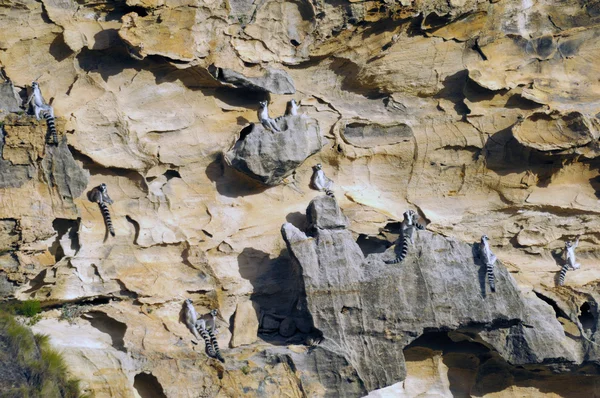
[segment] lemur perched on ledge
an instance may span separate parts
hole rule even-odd
[[[389,261],[385,261],[386,264],[394,264],[402,262],[408,253],[409,243],[413,244],[413,236],[415,228],[422,230],[426,227],[417,222],[418,217],[417,213],[413,210],[407,210],[404,214],[404,219],[401,224],[402,242],[401,251],[399,255],[393,260]]]
[[[94,188],[90,191],[89,198],[90,201],[98,203],[102,213],[103,217],[111,235],[112,235],[114,238],[115,234],[112,222],[107,204],[112,204],[113,200],[108,196],[106,184],[102,183],[97,187]]]
[[[578,237],[575,242],[569,241],[565,242],[565,248],[566,260],[560,272],[559,277],[559,286],[563,286],[566,274],[569,268],[576,270],[580,268],[580,264],[576,262],[575,251],[576,246],[577,248],[579,241]]]
[[[55,125],[54,112],[52,106],[48,105],[43,98],[39,85],[35,80],[32,84],[33,92],[29,98],[26,107],[31,103],[33,107],[35,116],[37,120],[40,120],[40,115],[46,119],[48,127],[50,133],[47,138],[47,143],[58,145],[58,140],[57,133]]]
[[[260,122],[266,130],[270,130],[275,132],[279,132],[280,130],[276,123],[273,119],[269,117],[268,110],[268,105],[267,101],[260,101],[257,115]]]
[[[216,309],[211,310],[210,312],[199,317],[192,303],[191,299],[186,299],[184,303],[185,309],[184,316],[184,320],[187,326],[197,339],[199,340],[201,335],[204,340],[207,354],[211,357],[216,358],[222,362],[226,362],[225,361],[221,353],[214,333],[216,333],[216,325],[215,321],[217,313]]]
[[[321,164],[316,164],[313,168],[313,173],[311,179],[311,187],[316,190],[325,192],[329,197],[334,197],[334,193],[332,189],[333,181],[325,175],[323,170]]]

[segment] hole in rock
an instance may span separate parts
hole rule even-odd
[[[596,328],[596,320],[594,316],[592,307],[589,302],[586,302],[581,305],[580,310],[579,320],[584,330],[590,335],[594,333]]]
[[[134,381],[134,387],[141,398],[166,398],[164,391],[162,386],[154,375],[150,373],[140,373],[135,376]]]
[[[293,39],[289,41],[291,42],[290,43],[294,46],[296,46],[296,47],[300,45],[300,43],[294,39]]]
[[[127,328],[126,324],[116,320],[110,317],[105,313],[97,311],[94,311],[87,313],[85,319],[89,321],[92,326],[102,332],[108,334],[111,338],[113,347],[119,351],[126,352],[124,341],[124,336]]]
[[[534,291],[535,295],[540,299],[546,303],[550,305],[551,305],[555,312],[557,318],[560,317],[567,319],[570,319],[566,312],[561,309],[556,302],[548,297],[547,297],[536,291]]]
[[[240,130],[240,135],[238,141],[242,141],[249,135],[252,130],[254,126],[254,124],[252,123]]]
[[[78,231],[79,231],[80,219],[73,220],[57,218],[53,222],[53,229],[57,232],[57,236],[55,240],[49,248],[50,253],[54,256],[56,262],[60,261],[65,255],[64,250],[60,243],[60,241],[66,234],[69,241],[70,241],[69,248],[75,255],[80,248],[80,245]]]
[[[176,170],[167,170],[163,175],[167,178],[167,182],[168,181],[174,178],[181,178],[181,177],[180,173]]]
[[[148,12],[145,8],[138,6],[116,6],[106,15],[105,20],[108,21],[120,21],[123,15],[127,14],[131,12],[135,12],[138,16],[143,17],[147,16]]]

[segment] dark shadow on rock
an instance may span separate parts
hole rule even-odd
[[[464,88],[468,79],[468,72],[466,69],[456,72],[455,74],[447,76],[442,83],[443,88],[432,97],[438,99],[446,99],[453,103],[455,112],[459,115],[465,116],[470,113],[469,108],[465,105],[464,100],[465,99]]]
[[[277,258],[271,259],[269,254],[253,248],[246,248],[238,255],[238,263],[240,275],[251,283],[253,287],[253,292],[250,298],[252,302],[258,304],[262,314],[272,314],[281,318],[291,317],[296,318],[300,321],[308,321],[312,324],[312,319],[308,313],[307,309],[303,278],[301,273],[288,254],[287,250],[283,250]],[[272,344],[277,345],[300,344],[304,342],[305,335],[298,331],[294,336],[284,337],[275,332],[271,333],[260,333],[259,337]]]
[[[363,234],[359,234],[356,242],[361,249],[365,258],[370,254],[377,253],[382,253],[386,251],[392,244],[386,239]]]
[[[550,252],[552,257],[554,260],[558,268],[558,270],[555,274],[554,278],[554,282],[555,286],[559,286],[560,270],[561,272],[562,267],[565,263],[564,256],[564,249],[555,249]],[[565,275],[565,279],[566,281],[566,277]]]
[[[298,212],[292,212],[294,213],[289,213],[286,217],[286,221],[292,224],[293,225],[297,228],[303,231],[308,227],[307,219],[305,214]]]
[[[86,72],[94,72],[99,73],[103,80],[107,82],[109,78],[121,74],[126,69],[134,69],[139,72],[143,69],[150,69],[151,61],[147,60],[142,61],[138,61],[132,58],[128,53],[124,43],[121,43],[105,50],[90,50],[84,47],[76,57],[79,67]]]
[[[166,398],[163,388],[156,377],[151,373],[138,373],[134,378],[134,387],[137,392],[141,398]]]
[[[85,320],[88,320],[93,327],[110,336],[112,341],[112,346],[116,349],[123,352],[127,352],[124,343],[124,336],[126,332],[127,326],[126,324],[112,318],[103,312],[97,311],[91,311],[86,314]]]
[[[49,47],[49,53],[54,57],[57,62],[61,62],[72,54],[73,52],[66,44],[64,40],[63,33],[59,33],[52,42]]]
[[[258,182],[230,167],[225,164],[222,159],[222,154],[219,154],[216,159],[207,166],[205,173],[210,180],[215,183],[217,191],[221,195],[234,198],[259,194],[265,191],[268,187]]]

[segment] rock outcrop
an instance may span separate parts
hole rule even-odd
[[[502,264],[495,266],[496,292],[491,294],[486,287],[485,266],[474,257],[476,250],[471,245],[425,231],[419,231],[406,259],[399,265],[386,265],[382,259],[393,256],[391,249],[382,254],[371,254],[365,258],[344,222],[329,222],[333,208],[341,213],[335,199],[327,196],[319,196],[311,202],[307,211],[313,221],[308,236],[287,222],[282,228],[282,234],[293,257],[302,270],[307,302],[315,327],[323,333],[324,342],[319,346],[316,367],[319,374],[331,371],[326,363],[342,356],[357,379],[350,383],[325,384],[329,396],[355,396],[357,383],[365,387],[362,393],[387,386],[404,379],[407,375],[403,349],[421,336],[432,331],[453,331],[489,345],[513,365],[548,365],[556,371],[572,369],[586,361],[591,363],[600,359],[586,341],[574,342],[567,337],[551,306],[536,297],[526,297],[520,293],[515,281]]]
[[[303,115],[286,116],[274,120],[281,131],[277,132],[265,129],[261,124],[252,124],[243,129],[237,142],[225,155],[226,162],[235,169],[268,186],[278,185],[291,174],[309,157],[319,151],[324,146],[324,140],[321,134],[318,121]]]

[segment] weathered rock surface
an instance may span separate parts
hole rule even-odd
[[[302,270],[308,306],[316,328],[323,332],[325,339],[319,349],[325,357],[342,355],[355,372],[366,392],[398,382],[407,377],[403,349],[426,332],[455,330],[477,336],[495,349],[509,362],[516,365],[551,364],[557,362],[565,369],[599,358],[585,342],[575,342],[567,338],[551,307],[536,297],[524,297],[505,267],[499,263],[495,268],[496,293],[486,291],[485,267],[474,258],[475,251],[471,245],[420,230],[407,257],[400,265],[389,265],[382,262],[385,257],[393,257],[392,249],[383,254],[372,254],[365,259],[359,247],[348,230],[337,226],[322,226],[314,229],[308,237],[288,222],[281,229],[290,251]],[[322,195],[311,202],[309,208],[312,213],[329,213],[333,199]],[[355,385],[342,384],[326,386],[330,396],[356,396]],[[317,372],[325,372],[317,362]]]
[[[569,396],[566,386],[577,385],[582,396],[594,396],[600,383],[593,360],[598,357],[598,265],[600,258],[600,161],[597,148],[600,105],[598,28],[600,17],[595,1],[447,0],[383,2],[332,2],[145,0],[109,1],[9,0],[0,2],[0,61],[3,111],[0,165],[0,296],[41,301],[45,308],[39,331],[50,334],[86,390],[98,396],[132,396],[162,389],[167,397],[364,395],[371,386],[407,379],[391,386],[394,396]],[[178,317],[184,298],[192,298],[201,312],[217,307],[223,315],[218,338],[227,361],[224,365],[208,358]],[[272,116],[281,115],[294,90],[302,117],[321,132],[308,137],[290,134],[284,141],[256,126],[239,132],[256,119],[256,102],[269,99]],[[486,232],[499,259],[499,295],[478,295],[468,247]],[[403,210],[414,207],[428,224],[406,262],[394,268],[378,265],[377,257],[391,258]],[[54,108],[61,145],[45,146],[46,123],[19,114],[31,81],[38,80],[46,101]],[[232,321],[239,303],[260,304],[262,321],[257,342],[231,349]],[[422,302],[439,308],[376,309],[388,319],[358,318],[356,310],[373,304],[372,291],[407,306],[423,295],[423,283],[449,288]],[[317,162],[335,182],[336,199],[312,216],[306,205],[317,194],[308,188],[313,165]],[[281,237],[280,226],[287,220],[287,240],[298,242],[312,257],[332,260],[332,266],[305,277]],[[115,203],[109,206],[118,237],[107,237],[101,211],[84,193],[105,182]],[[251,140],[266,135],[252,144],[253,160],[239,164],[253,180],[224,165],[223,156],[241,136]],[[386,375],[378,380],[352,352],[359,349],[372,359],[374,348],[398,338],[383,357],[396,356],[400,361],[381,364]],[[565,287],[556,287],[556,277],[564,261],[564,242],[580,236],[577,258],[582,268],[567,273]],[[47,306],[65,303],[87,309],[70,324]],[[312,316],[305,287],[325,287],[310,299],[325,302]],[[283,320],[292,318],[297,328],[289,338],[279,332]],[[459,315],[479,305],[468,317],[484,322],[467,327]],[[337,244],[321,247],[303,231],[320,231],[319,241]],[[338,295],[355,307],[340,305],[326,301]],[[215,81],[213,68],[220,68],[229,81]],[[441,261],[445,273],[431,271],[431,261]],[[307,348],[318,340],[325,331],[323,347]],[[329,316],[335,333],[322,325]],[[332,348],[333,336],[346,344]],[[442,324],[451,330],[423,329]],[[272,181],[268,190],[255,181]]]
[[[259,324],[257,309],[255,309],[251,301],[247,301],[238,303],[235,314],[234,320],[234,324],[231,342],[231,347],[238,347],[242,345],[252,344],[257,341],[257,336]]]
[[[260,124],[253,124],[245,128],[231,150],[225,154],[225,159],[228,164],[237,170],[266,185],[271,186],[279,184],[309,157],[317,152],[323,147],[324,143],[317,120],[301,115],[287,116],[277,119],[276,122],[281,131],[277,132],[267,130]]]

